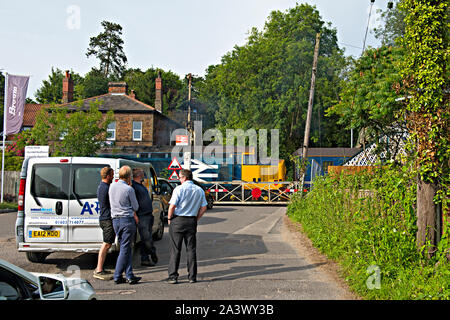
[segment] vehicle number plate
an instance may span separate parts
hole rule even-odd
[[[59,238],[60,236],[60,231],[56,230],[36,230],[34,231],[30,231],[30,237],[35,238]]]

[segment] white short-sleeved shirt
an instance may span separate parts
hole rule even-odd
[[[177,216],[197,216],[200,207],[207,206],[207,203],[204,190],[200,187],[196,185],[191,181],[188,180],[183,183],[175,188],[172,194],[171,199],[168,203],[176,206],[174,214]]]

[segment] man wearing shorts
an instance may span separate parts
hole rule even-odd
[[[98,257],[98,263],[94,273],[93,277],[102,280],[112,280],[113,277],[111,272],[104,270],[103,267],[107,253],[115,239],[116,236],[114,230],[111,217],[111,211],[109,197],[109,187],[113,180],[114,174],[114,170],[108,166],[103,168],[100,173],[102,179],[97,191],[97,199],[98,197],[100,211],[99,224],[103,232],[103,243],[100,249]]]

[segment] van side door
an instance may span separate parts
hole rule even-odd
[[[70,167],[70,158],[61,161],[57,158],[38,158],[31,159],[28,167],[24,209],[25,214],[24,229],[24,242],[61,243],[67,242],[68,236],[68,217],[69,207],[68,203],[69,195]]]
[[[100,210],[97,195],[97,189],[101,181],[100,170],[109,164],[105,163],[86,163],[86,161],[79,161],[75,157],[71,167],[72,179],[70,187],[71,192],[69,204],[68,242],[102,242],[102,232],[99,226],[99,220]]]

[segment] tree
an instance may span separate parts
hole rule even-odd
[[[363,143],[374,142],[378,143],[379,139],[384,136],[388,137],[391,142],[400,142],[401,138],[398,134],[406,131],[404,124],[398,117],[402,107],[401,103],[395,100],[400,97],[398,88],[400,87],[401,79],[400,73],[401,65],[404,55],[404,49],[400,47],[383,46],[377,49],[371,48],[365,51],[362,57],[354,61],[343,82],[339,103],[329,108],[326,114],[337,115],[339,123],[363,133]]]
[[[406,15],[406,13],[400,8],[398,1],[392,9],[388,9],[382,12],[381,16],[384,22],[383,26],[380,28],[374,28],[375,38],[380,39],[383,46],[393,46],[398,44],[397,41],[402,38],[405,32],[405,24],[404,20]]]
[[[67,108],[57,107],[51,107],[47,109],[42,109],[37,117],[35,125],[32,130],[32,137],[37,145],[50,145],[51,149],[50,153],[54,156],[93,156],[101,147],[106,138],[108,124],[113,120],[113,115],[112,111],[108,112],[105,117],[98,109],[100,102],[92,102],[89,110],[85,111],[81,111],[69,112]],[[79,107],[82,107],[80,102]]]
[[[162,113],[167,114],[167,111],[176,108],[178,93],[183,87],[183,84],[179,76],[171,71],[165,71],[160,69],[150,68],[145,71],[138,69],[127,69],[124,73],[123,80],[127,83],[129,90],[134,90],[137,99],[149,105],[153,106],[155,101],[155,80],[158,76],[159,71],[162,79],[162,96],[164,108]]]
[[[76,96],[76,100],[80,99],[84,99],[108,93],[108,84],[109,80],[104,75],[101,71],[95,68],[92,68],[77,85],[74,86],[75,96]]]
[[[405,24],[405,35],[402,42],[406,49],[406,53],[401,73],[404,84],[407,90],[406,101],[403,111],[408,120],[409,127],[416,150],[416,160],[418,172],[417,195],[417,244],[420,249],[425,245],[429,244],[426,249],[427,256],[431,257],[436,248],[438,233],[436,221],[440,219],[436,215],[436,203],[441,203],[443,212],[448,214],[449,183],[450,179],[449,165],[450,157],[449,130],[450,126],[448,109],[449,103],[449,76],[448,65],[449,61],[448,36],[448,2],[437,0],[403,0],[400,5],[406,13]],[[448,226],[444,226],[443,238],[447,238],[448,246]]]
[[[64,77],[63,71],[58,68],[51,67],[51,73],[48,77],[48,80],[43,80],[41,87],[37,89],[35,94],[37,102],[46,104],[55,103],[59,104],[62,103],[62,84]],[[83,81],[82,77],[78,74],[70,70],[75,87]],[[77,98],[77,94],[75,92],[75,98]]]
[[[215,116],[218,127],[222,128],[261,129],[280,129],[280,152],[285,159],[302,144],[307,110],[316,33],[321,32],[321,37],[313,113],[315,117],[312,122],[311,135],[312,146],[333,146],[344,145],[348,139],[342,134],[343,126],[336,123],[336,117],[324,119],[324,110],[337,102],[340,85],[341,72],[346,63],[343,54],[337,44],[336,30],[323,22],[316,8],[306,4],[300,4],[285,12],[273,11],[261,32],[254,28],[250,31],[246,44],[242,46],[235,46],[233,50],[222,57],[221,63],[208,68],[204,84],[200,88],[200,95],[208,105],[217,105]],[[325,138],[332,136],[329,132],[340,132],[333,141]],[[325,121],[328,125],[324,126]]]
[[[100,60],[100,68],[106,79],[112,75],[120,78],[124,70],[127,59],[123,49],[123,44],[124,42],[121,37],[122,33],[122,27],[118,24],[106,21],[102,21],[101,24],[104,29],[105,30],[95,37],[91,37],[86,55],[88,58],[93,55]]]

